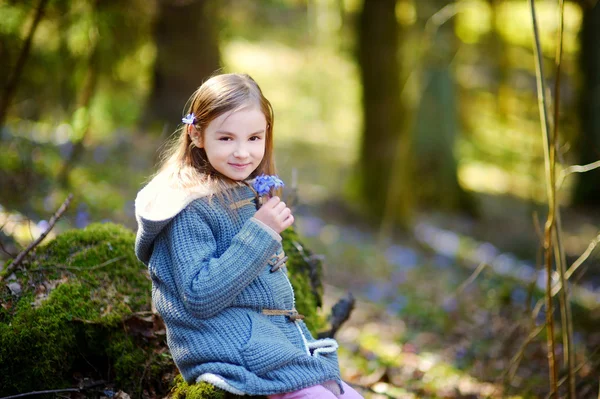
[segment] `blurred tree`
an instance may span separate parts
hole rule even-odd
[[[581,128],[575,149],[578,155],[577,157],[580,164],[588,164],[600,160],[600,112],[598,112],[600,104],[600,48],[600,4],[596,1],[581,1],[582,13],[582,23],[579,35],[580,47],[579,54],[579,67],[581,75],[579,106]],[[573,201],[574,205],[580,205],[598,207],[600,203],[600,168],[577,175],[578,179],[575,187]]]
[[[11,86],[15,72],[20,71],[20,77],[11,88],[13,95],[8,114],[15,121],[22,119],[49,122],[53,125],[63,123],[74,124],[72,117],[81,107],[85,92],[100,94],[102,103],[97,103],[94,95],[87,102],[90,113],[103,114],[95,120],[103,126],[104,135],[115,125],[129,125],[139,116],[139,97],[146,94],[145,82],[151,65],[154,61],[149,32],[151,17],[155,11],[154,3],[143,0],[130,0],[126,2],[99,2],[96,7],[96,0],[55,0],[48,2],[25,0],[0,3],[0,85],[6,88]],[[39,9],[44,3],[43,17],[37,23],[42,34],[30,35],[36,23]],[[20,68],[19,63],[28,42],[28,62]],[[94,51],[96,55],[92,74],[89,69]],[[68,137],[76,142],[79,137]],[[73,131],[81,132],[74,126]],[[89,84],[95,80],[98,84]]]
[[[30,27],[15,64],[11,70],[6,69],[8,78],[6,82],[0,98],[0,127],[3,126],[8,108],[13,99],[15,93],[26,63],[29,57],[32,41],[36,31],[44,13],[48,0],[40,0],[35,9],[33,21],[31,23]],[[8,58],[8,51],[5,50],[0,52],[3,56]],[[0,49],[5,47],[4,42]]]
[[[91,32],[95,32],[90,35],[89,51],[85,76],[77,102],[77,110],[81,110],[83,115],[83,121],[78,127],[79,131],[74,136],[72,149],[66,158],[58,175],[57,181],[64,187],[68,185],[68,175],[72,167],[79,159],[85,148],[85,142],[89,133],[90,123],[90,116],[89,109],[91,101],[95,93],[98,80],[99,66],[99,48],[98,44],[100,33],[98,30],[99,24],[97,20],[99,11],[100,0],[94,0],[91,4],[91,23],[94,28]]]
[[[491,23],[489,38],[491,52],[492,70],[492,91],[496,100],[497,112],[500,119],[506,122],[510,110],[509,105],[510,98],[503,88],[504,85],[508,84],[510,61],[508,55],[507,47],[499,31],[499,24],[500,20],[499,11],[500,4],[502,0],[487,0],[491,13],[490,19]]]
[[[392,176],[394,176],[394,184],[402,184],[396,180],[395,172],[396,152],[402,131],[402,123],[406,114],[400,98],[400,70],[398,58],[398,46],[400,31],[395,12],[396,0],[378,0],[376,1],[365,1],[359,18],[357,54],[362,90],[362,102],[364,121],[360,153],[359,180],[361,194],[368,208],[376,218],[388,217],[385,207],[387,201],[398,204],[398,198],[388,198]],[[397,215],[401,222],[406,215],[402,210]],[[400,190],[399,196],[411,194]]]
[[[412,157],[415,177],[419,179],[419,184],[415,186],[416,196],[419,206],[436,209],[472,211],[472,200],[458,183],[456,159],[454,153],[455,143],[458,132],[456,93],[452,63],[458,47],[458,43],[454,31],[453,18],[430,20],[432,15],[453,2],[445,0],[432,0],[425,2],[416,2],[418,19],[424,28],[426,23],[440,23],[435,21],[443,21],[432,38],[432,45],[425,54],[423,62],[422,95],[417,114],[413,139]]]
[[[157,17],[154,27],[154,38],[157,48],[157,54],[154,70],[154,80],[151,94],[140,127],[145,128],[156,122],[164,124],[166,132],[180,122],[185,102],[196,88],[220,68],[220,59],[218,33],[218,3],[214,0],[159,0]]]

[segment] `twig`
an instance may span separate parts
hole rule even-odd
[[[95,270],[106,266],[125,258],[127,256],[123,255],[122,256],[116,257],[104,262],[100,264],[89,267],[85,267],[67,266],[61,265],[53,266],[53,269],[60,269],[71,270],[84,271]],[[34,269],[37,270],[43,270],[41,269]]]
[[[476,279],[486,266],[490,266],[485,262],[480,264],[470,276],[457,288],[454,294],[456,296],[458,296],[466,287],[468,285]]]
[[[564,353],[563,358],[567,368],[568,381],[567,385],[569,394],[568,398],[575,399],[575,389],[576,383],[574,370],[575,357],[573,341],[573,323],[570,303],[569,298],[569,288],[566,275],[566,257],[562,243],[562,224],[560,212],[560,207],[557,201],[554,200],[556,225],[554,231],[555,237],[554,248],[556,265],[559,273],[559,279],[562,289],[559,297],[560,301],[562,329]],[[564,0],[558,0],[559,8],[559,19],[558,42],[556,57],[554,116],[554,128],[552,140],[553,153],[555,154],[557,144],[560,118],[560,83],[563,46],[564,16]],[[552,178],[556,178],[554,170],[556,166],[555,162],[549,166],[553,169]],[[554,193],[556,193],[557,188],[555,180],[548,182],[553,185]]]
[[[576,173],[582,173],[590,171],[594,169],[600,168],[600,160],[591,163],[586,165],[573,165],[566,168],[562,170],[560,174],[559,179],[557,186],[559,188],[561,187],[566,177],[571,174]]]
[[[0,240],[0,248],[2,251],[3,252],[7,255],[14,258],[16,255],[9,252],[4,246]]]
[[[539,37],[535,7],[535,0],[529,0],[530,5],[533,28],[534,49],[539,110],[540,114],[544,152],[547,191],[549,207],[549,212],[545,228],[545,238],[544,242],[546,271],[547,275],[546,290],[546,317],[549,375],[551,392],[551,396],[557,397],[557,386],[558,374],[556,366],[552,289],[552,252],[553,248],[552,241],[555,222],[556,201],[555,190],[555,138],[550,136],[549,122],[547,112],[546,97],[541,48]]]
[[[36,395],[43,394],[53,393],[70,392],[81,392],[81,389],[77,388],[69,388],[67,389],[48,390],[42,391],[37,391],[20,394],[5,397],[1,397],[0,399],[10,399],[23,397]]]
[[[543,331],[544,327],[543,325],[537,327],[531,332],[522,344],[519,350],[512,358],[510,362],[508,367],[504,373],[508,383],[510,383],[514,377],[522,359],[525,351],[528,345]]]
[[[573,274],[584,262],[591,254],[594,249],[600,242],[600,234],[591,241],[586,250],[571,266],[566,273],[565,278],[569,279]]]
[[[3,281],[4,277],[14,270],[22,261],[29,252],[42,241],[54,226],[57,221],[67,209],[73,197],[73,193],[70,193],[59,209],[57,211],[52,217],[49,222],[49,224],[45,231],[23,251],[19,253],[15,260],[9,265],[7,267],[4,274],[0,274],[0,282]]]
[[[31,219],[27,219],[27,223],[28,229],[31,239],[32,240],[34,240],[35,236],[34,238],[31,228]]]
[[[575,374],[576,373],[589,363],[590,363],[591,359],[591,357],[597,354],[600,349],[597,349],[592,352],[588,358],[580,363],[574,370]],[[558,386],[559,388],[567,380],[568,376],[565,376],[559,381]],[[550,395],[551,394],[548,394],[545,399],[549,399]],[[594,363],[591,368],[594,369]],[[600,396],[600,391],[599,394]]]
[[[6,254],[12,258],[14,258],[16,255],[9,252],[4,246],[0,240],[0,249]],[[8,223],[9,218],[7,218],[5,222],[0,227],[0,231],[2,231],[7,223]],[[14,239],[10,235],[6,234],[6,236],[12,238],[14,242]]]

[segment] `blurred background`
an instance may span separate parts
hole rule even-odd
[[[0,0],[0,226],[1,259],[7,259],[40,235],[70,191],[74,202],[49,235],[99,221],[113,221],[135,229],[134,198],[155,169],[161,149],[180,122],[188,96],[215,72],[248,72],[259,84],[275,110],[275,154],[279,174],[287,184],[285,200],[295,205],[296,226],[308,248],[324,258],[326,293],[331,300],[350,290],[359,300],[357,311],[340,334],[343,377],[387,397],[544,397],[548,378],[544,335],[527,338],[544,320],[543,312],[531,314],[544,289],[542,246],[547,207],[543,144],[537,97],[531,14],[528,1],[474,0],[137,0],[111,1],[89,0]],[[569,266],[587,251],[588,257],[572,276],[578,397],[596,397],[600,373],[600,289],[600,258],[593,248],[600,238],[600,170],[569,174],[571,165],[588,165],[600,160],[600,7],[595,0],[565,1],[564,14],[564,49],[560,80],[558,154],[563,243]],[[555,100],[554,83],[560,12],[557,1],[536,1],[548,94]]]

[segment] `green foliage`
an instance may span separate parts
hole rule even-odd
[[[286,264],[295,295],[296,308],[300,314],[305,315],[305,322],[310,331],[314,334],[325,327],[325,322],[322,316],[318,314],[317,308],[321,306],[321,299],[323,294],[323,290],[320,283],[322,280],[322,266],[319,260],[313,259],[313,267],[305,258],[310,259],[312,253],[304,248],[300,243],[298,235],[293,228],[289,228],[282,233],[282,240],[284,251],[289,258]]]
[[[42,18],[33,38],[31,49],[10,113],[10,117],[34,120],[46,119],[55,124],[63,122],[74,124],[74,132],[81,132],[76,127],[82,120],[69,121],[71,115],[78,107],[90,73],[95,74],[98,83],[93,92],[90,107],[84,109],[93,129],[96,138],[106,136],[123,124],[131,125],[141,113],[144,102],[138,100],[149,91],[151,72],[154,60],[154,48],[151,32],[154,8],[144,1],[119,2],[100,2],[85,0],[75,1],[48,1]],[[0,84],[4,86],[8,77],[13,72],[35,8],[35,2],[21,1],[0,4],[0,40],[3,44],[3,57],[7,60],[0,67]]]

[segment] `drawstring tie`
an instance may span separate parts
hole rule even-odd
[[[289,310],[271,309],[264,309],[263,308],[262,313],[269,316],[283,315],[287,317],[290,321],[302,320],[306,317],[303,315],[298,313],[296,309]]]
[[[280,269],[285,264],[288,259],[288,258],[282,250],[281,252],[273,256],[268,263],[271,267],[270,272],[274,272]]]

